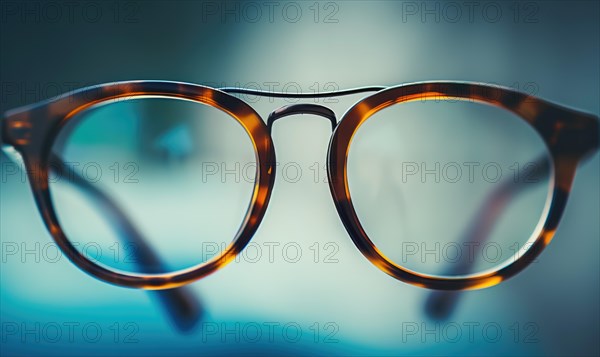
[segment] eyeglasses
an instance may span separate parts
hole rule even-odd
[[[406,283],[437,290],[471,290],[493,286],[525,269],[551,241],[564,209],[578,163],[598,149],[598,117],[577,111],[507,88],[483,84],[456,82],[427,82],[388,87],[368,87],[325,93],[297,94],[267,92],[238,88],[213,88],[192,84],[162,81],[128,81],[89,87],[40,103],[7,112],[0,125],[3,149],[14,149],[24,161],[35,200],[47,228],[62,252],[79,268],[98,279],[121,286],[148,289],[172,289],[207,276],[234,260],[248,245],[264,217],[274,185],[277,165],[271,131],[274,121],[290,115],[309,114],[329,119],[333,130],[327,154],[327,181],[341,221],[359,251],[382,271]],[[82,175],[65,158],[70,153],[119,158],[125,149],[145,155],[144,173],[167,174],[156,162],[156,156],[175,164],[169,167],[169,180],[148,183],[154,189],[131,193],[145,209],[154,209],[148,224],[157,224],[145,232],[134,223],[140,211],[118,200],[136,189],[130,185],[110,195],[89,176],[90,165]],[[222,251],[200,263],[173,270],[163,263],[165,255],[176,254],[169,242],[178,234],[167,230],[160,222],[165,211],[176,211],[175,216],[211,217],[213,230],[219,231],[221,217],[235,210],[236,228],[232,239],[222,245]],[[72,235],[99,235],[84,228],[65,229],[65,223],[98,219],[87,215],[102,215],[100,227],[108,220],[123,244],[129,244],[138,272],[89,257]],[[375,92],[355,104],[337,121],[333,110],[317,103],[288,104],[272,111],[265,122],[249,104],[234,95],[298,99],[338,97],[369,92]],[[212,188],[198,192],[204,197],[193,202],[207,206],[196,216],[193,205],[178,206],[167,188],[190,185],[189,177],[178,182],[173,173],[186,170],[176,165],[197,151],[223,154],[224,161],[203,161],[201,173],[191,172],[195,188],[206,184]],[[206,182],[215,176],[226,182],[228,175],[245,184],[250,203],[232,208],[224,205],[232,191]],[[97,213],[78,210],[68,189],[82,193]],[[204,118],[212,123],[196,129],[203,140],[194,140],[194,121]],[[59,188],[54,178],[68,176],[66,188]],[[163,237],[151,242],[145,234],[153,230]],[[447,238],[444,233],[461,229],[466,233]],[[411,216],[420,216],[419,227],[411,227]],[[409,238],[420,231],[425,232],[423,241]],[[97,243],[109,251],[115,241]],[[234,154],[243,149],[251,153],[240,159]],[[225,177],[214,174],[225,163]],[[442,196],[445,207],[430,203]],[[193,241],[182,250],[194,254]],[[128,168],[124,165],[111,166],[111,172]],[[127,142],[133,133],[137,137],[135,145]]]

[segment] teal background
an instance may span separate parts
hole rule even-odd
[[[493,288],[465,293],[455,313],[446,322],[429,319],[423,307],[428,291],[395,281],[370,264],[354,247],[337,216],[326,183],[315,184],[309,179],[293,184],[279,176],[266,217],[252,242],[298,242],[304,257],[296,264],[280,259],[235,263],[191,286],[206,307],[203,321],[187,335],[178,332],[148,293],[104,284],[79,271],[64,258],[54,262],[35,257],[51,239],[39,216],[26,181],[8,171],[11,164],[2,156],[0,235],[3,250],[9,242],[38,251],[18,259],[9,257],[0,264],[1,355],[5,356],[40,355],[310,355],[598,355],[600,326],[599,293],[600,251],[599,162],[597,154],[578,171],[563,220],[554,239],[539,260],[516,277]],[[273,18],[267,15],[268,3],[172,1],[82,2],[68,16],[66,2],[3,2],[0,27],[1,112],[86,85],[120,80],[143,79],[175,80],[219,86],[252,86],[264,89],[314,91],[315,82],[320,91],[366,85],[390,85],[423,80],[467,80],[508,86],[599,115],[600,7],[597,1],[479,2],[470,19],[462,2],[341,1],[316,3],[320,14],[316,15],[314,2],[276,2]],[[273,135],[280,162],[324,163],[330,133],[327,122],[307,115],[276,124]],[[314,262],[309,246],[331,242],[338,244],[337,263]],[[288,101],[241,97],[251,103],[263,117]],[[340,117],[360,96],[327,103]],[[296,342],[290,326],[303,332]],[[463,10],[457,21],[453,8],[457,4]],[[503,15],[492,17],[492,8],[500,8]],[[257,340],[252,332],[258,325],[262,335]],[[263,10],[259,17],[254,11],[254,4]],[[266,326],[275,326],[272,339]],[[300,7],[302,16],[292,15]]]

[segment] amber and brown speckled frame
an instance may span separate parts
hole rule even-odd
[[[163,81],[129,81],[112,83],[81,89],[41,103],[7,112],[0,124],[0,138],[4,145],[12,146],[22,157],[27,168],[35,200],[48,229],[57,244],[75,265],[91,275],[104,281],[122,286],[147,289],[169,289],[187,284],[214,272],[228,263],[247,245],[264,217],[275,180],[275,152],[270,129],[274,121],[285,116],[297,114],[313,114],[328,118],[332,123],[333,132],[328,149],[327,167],[330,189],[342,222],[356,246],[371,262],[383,271],[399,280],[421,287],[442,290],[470,290],[493,286],[523,270],[550,242],[562,215],[579,160],[598,150],[599,117],[560,106],[504,87],[473,83],[455,82],[428,82],[408,84],[392,87],[367,87],[328,93],[302,94],[273,93],[237,88],[216,89],[193,84]],[[185,270],[164,274],[140,274],[112,271],[85,258],[67,239],[56,216],[48,186],[51,149],[61,129],[77,114],[96,105],[141,97],[160,97],[184,99],[213,106],[227,113],[241,124],[251,139],[256,153],[257,171],[251,202],[244,220],[232,242],[223,253],[204,263]],[[540,232],[533,238],[533,243],[519,258],[495,270],[465,276],[447,277],[420,274],[395,264],[377,249],[361,225],[350,197],[347,175],[347,158],[353,136],[362,124],[375,113],[394,104],[413,100],[454,99],[471,100],[496,106],[511,111],[531,125],[543,139],[551,156],[553,168],[551,180],[552,188],[550,204]],[[333,110],[316,104],[300,104],[285,106],[273,111],[266,124],[251,106],[231,94],[240,93],[274,97],[312,98],[347,95],[363,92],[377,92],[357,102],[337,123]]]

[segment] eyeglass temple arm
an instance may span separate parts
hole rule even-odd
[[[484,243],[490,236],[492,230],[499,217],[508,205],[512,198],[541,182],[550,175],[550,166],[549,159],[544,155],[535,160],[532,167],[536,170],[528,180],[516,180],[512,177],[506,178],[485,198],[481,208],[478,213],[467,227],[467,232],[463,235],[465,244],[475,242],[479,244]],[[444,319],[450,316],[456,307],[459,299],[460,291],[431,291],[426,299],[425,308],[426,313],[431,317],[437,319]],[[472,270],[476,260],[471,257],[468,259],[463,259],[460,263],[453,265],[447,270],[446,275],[453,275],[464,274]]]
[[[538,168],[536,180],[530,184],[507,178],[497,189],[492,192],[484,202],[482,208],[469,227],[464,237],[466,242],[482,242],[487,239],[498,217],[512,198],[537,182],[542,182],[541,178],[548,177],[550,173],[550,162],[543,156],[534,161]],[[600,123],[598,116],[568,110],[570,114],[575,116],[578,126],[577,130],[569,135],[565,146],[575,148],[582,161],[591,158],[600,148],[600,135],[599,131]],[[427,298],[425,308],[426,313],[433,318],[440,319],[445,319],[452,313],[456,306],[460,292],[456,291],[432,291]],[[467,262],[466,265],[459,264],[449,271],[455,270],[457,272],[464,272],[472,268],[473,262]]]
[[[50,168],[56,170],[60,177],[68,177],[69,181],[95,201],[118,231],[118,235],[124,242],[133,244],[132,252],[139,266],[149,266],[159,269],[163,264],[158,256],[118,205],[99,188],[95,186],[73,170],[69,170],[67,165],[53,152],[50,158]],[[185,331],[191,329],[199,320],[203,311],[197,299],[189,287],[181,287],[173,289],[148,292],[156,296],[171,318],[173,322],[180,330]]]
[[[133,244],[133,252],[136,262],[141,266],[149,266],[159,269],[163,264],[159,257],[128,218],[116,202],[115,202],[99,188],[95,186],[73,170],[69,170],[67,165],[53,152],[50,158],[50,168],[56,170],[60,177],[68,177],[69,181],[95,201],[118,231],[118,235],[125,242]],[[173,289],[148,292],[156,296],[171,318],[173,322],[180,330],[185,331],[191,329],[199,320],[203,312],[198,300],[189,287],[181,287]]]
[[[123,236],[135,245],[133,252],[137,262],[157,266],[161,264],[159,258],[136,229],[116,203],[100,190],[75,172],[71,172],[69,181],[98,202],[112,220],[112,223],[120,228]],[[199,300],[187,286],[173,289],[147,292],[158,298],[174,325],[181,331],[188,331],[200,320],[203,313],[203,309]],[[3,130],[4,121],[0,119],[0,150],[11,160],[17,162],[21,161],[19,156],[12,146],[4,144],[3,135]],[[69,169],[62,160],[53,153],[50,159],[54,164],[50,167],[64,174]]]

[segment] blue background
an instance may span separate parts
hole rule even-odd
[[[597,154],[578,170],[567,209],[554,239],[539,260],[516,277],[493,288],[465,293],[453,315],[443,322],[430,319],[423,310],[428,291],[396,281],[375,268],[354,247],[337,216],[326,183],[291,184],[280,173],[266,217],[252,242],[297,242],[304,253],[298,263],[290,263],[276,254],[273,262],[263,258],[256,263],[241,260],[191,286],[205,306],[203,320],[189,333],[179,333],[149,293],[104,284],[82,273],[63,257],[54,263],[44,258],[43,247],[51,241],[36,210],[27,182],[8,170],[9,162],[2,156],[0,236],[3,250],[0,275],[1,351],[2,356],[41,355],[268,355],[338,354],[342,355],[599,355],[599,341],[599,162]],[[91,84],[130,79],[166,79],[208,84],[295,90],[297,84],[304,92],[330,89],[379,84],[390,85],[423,80],[463,80],[501,84],[599,115],[599,6],[597,1],[475,2],[472,14],[464,2],[404,1],[277,2],[232,3],[181,1],[82,2],[68,14],[68,4],[53,1],[11,2],[3,2],[0,37],[1,111]],[[307,116],[277,124],[273,133],[279,161],[324,162],[330,132],[326,121]],[[315,263],[309,246],[333,242],[338,246],[337,263]],[[263,117],[286,102],[260,99],[251,103]],[[340,116],[359,96],[328,104]],[[23,255],[6,255],[7,242],[35,252]]]

